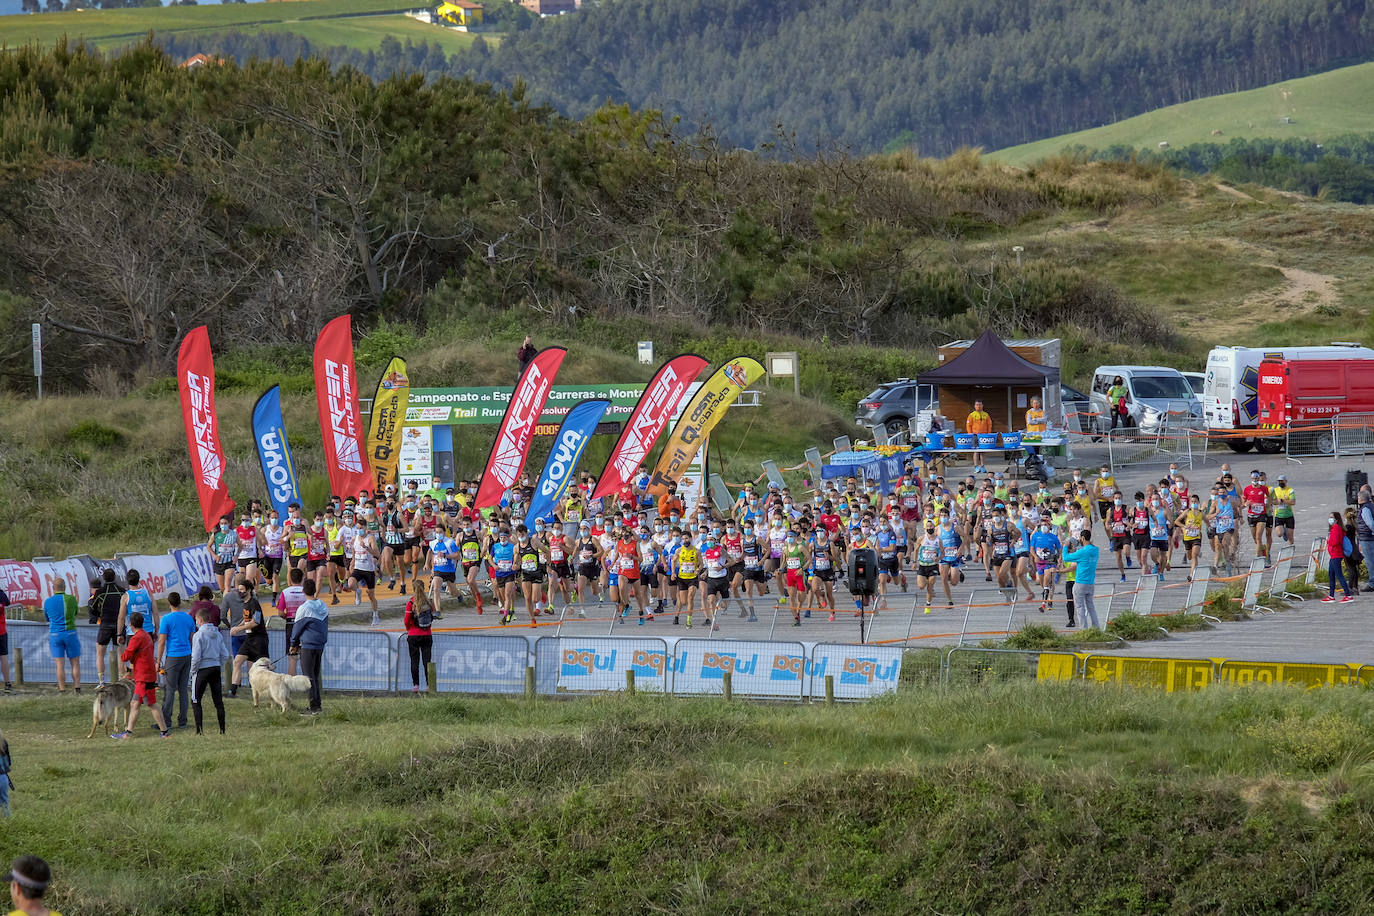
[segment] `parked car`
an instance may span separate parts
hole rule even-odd
[[[1203,427],[1202,403],[1180,371],[1165,366],[1116,366],[1100,366],[1094,371],[1090,401],[1097,432],[1105,432],[1111,428],[1113,405],[1109,404],[1108,393],[1116,377],[1121,377],[1127,392],[1126,401],[1129,424],[1144,432],[1160,431],[1170,415],[1184,414],[1194,426]]]
[[[858,402],[855,419],[856,424],[868,430],[888,434],[907,429],[909,422],[920,411],[931,409],[938,401],[938,388],[931,385],[918,385],[914,380],[904,378],[880,386],[867,396]]]
[[[1195,396],[1202,398],[1205,387],[1206,373],[1185,371],[1181,373],[1188,382]]]

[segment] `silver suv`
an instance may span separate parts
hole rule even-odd
[[[1121,377],[1127,392],[1126,401],[1128,424],[1144,432],[1158,432],[1167,424],[1180,428],[1205,428],[1201,402],[1182,373],[1175,369],[1155,366],[1122,366],[1100,366],[1095,370],[1089,397],[1096,432],[1105,432],[1111,429],[1114,406],[1109,403],[1108,392],[1116,377]]]
[[[856,424],[868,430],[880,430],[889,435],[895,432],[907,430],[909,421],[921,411],[930,409],[938,400],[938,389],[931,385],[919,385],[912,379],[903,378],[880,386],[858,402],[855,419]]]

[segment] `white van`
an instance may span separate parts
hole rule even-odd
[[[1202,402],[1204,416],[1210,430],[1243,430],[1257,428],[1259,412],[1257,390],[1259,382],[1258,366],[1265,357],[1312,360],[1329,359],[1374,359],[1374,350],[1351,343],[1336,342],[1329,346],[1316,346],[1273,348],[1215,347],[1208,354]],[[1281,450],[1283,443],[1279,437],[1257,439],[1247,438],[1228,438],[1227,443],[1235,452],[1246,452],[1257,446],[1259,451],[1269,453]]]

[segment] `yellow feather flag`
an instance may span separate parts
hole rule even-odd
[[[742,356],[727,361],[700,389],[684,408],[662,452],[649,484],[649,493],[656,499],[665,493],[669,484],[679,481],[712,430],[741,392],[764,375],[764,368],[757,360]]]
[[[379,379],[371,410],[368,441],[368,456],[374,477],[374,493],[382,492],[386,484],[396,484],[399,462],[399,441],[408,405],[410,387],[405,359],[393,357]]]

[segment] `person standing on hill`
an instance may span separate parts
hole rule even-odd
[[[106,660],[109,645],[113,640],[117,646],[122,637],[119,631],[119,621],[124,593],[116,582],[116,571],[112,568],[106,568],[102,574],[100,587],[92,597],[90,606],[98,624],[97,637],[97,667],[98,683],[105,684],[107,671]]]
[[[315,582],[308,580],[302,585],[307,599],[298,610],[289,650],[300,657],[302,674],[310,680],[309,707],[302,715],[310,717],[321,715],[322,707],[321,697],[322,659],[328,639],[328,607],[316,595]]]
[[[1114,431],[1118,426],[1129,427],[1132,423],[1128,408],[1129,393],[1121,376],[1116,376],[1107,392],[1108,403],[1112,418],[1112,427]]]
[[[534,358],[538,352],[534,346],[531,337],[527,335],[524,339],[522,345],[517,351],[517,358],[519,366],[519,374],[522,374],[528,365]]]
[[[210,620],[209,609],[198,602],[195,617],[197,627],[192,642],[191,675],[193,679],[192,704],[196,734],[203,734],[203,719],[202,704],[204,693],[208,687],[216,710],[220,733],[224,735],[226,728],[226,719],[222,693],[222,665],[228,654],[224,646],[223,637],[217,625]],[[299,576],[299,570],[291,571]]]
[[[65,581],[61,578],[56,578],[53,583],[53,594],[43,602],[43,611],[49,625],[49,639],[50,653],[56,664],[56,679],[59,693],[65,693],[65,669],[67,659],[71,662],[73,684],[76,693],[80,694],[80,666],[81,646],[76,629],[76,618],[78,607],[75,597],[66,593]]]
[[[973,409],[967,417],[965,427],[966,432],[973,435],[984,434],[989,434],[993,432],[993,425],[991,416],[984,410],[984,403],[980,400],[975,400]],[[973,455],[974,473],[985,473],[986,469],[983,464],[981,452],[975,451]]]
[[[164,721],[170,722],[174,699],[179,699],[177,727],[184,729],[187,725],[187,714],[189,702],[189,680],[191,673],[192,641],[197,627],[192,616],[181,609],[181,595],[174,590],[168,596],[169,612],[160,620],[157,644],[158,667],[165,671],[165,695],[162,709]]]
[[[143,615],[135,610],[130,616],[131,635],[121,657],[125,664],[126,672],[134,682],[134,697],[129,710],[125,730],[111,737],[122,740],[132,737],[141,704],[148,706],[163,738],[170,738],[170,732],[157,701],[157,670],[155,662],[156,652],[151,635],[143,627]]]

